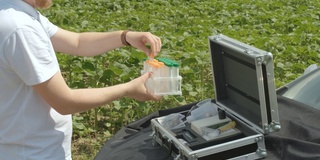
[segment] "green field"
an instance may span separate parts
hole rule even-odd
[[[318,63],[320,37],[319,39],[320,15],[320,3],[316,0],[211,0],[204,1],[196,0],[170,0],[166,1],[160,0],[135,0],[129,1],[113,0],[109,1],[103,0],[56,0],[50,9],[40,11],[54,23],[62,28],[78,32],[93,31],[112,31],[119,30],[148,31],[157,35],[162,39],[163,47],[159,57],[165,57],[175,60],[181,64],[180,74],[183,78],[183,96],[166,96],[159,102],[138,102],[130,99],[124,98],[109,104],[90,111],[74,115],[73,159],[92,159],[107,140],[123,126],[144,116],[160,109],[169,108],[193,102],[214,96],[212,77],[208,48],[208,36],[215,35],[220,33],[267,51],[273,53],[274,58],[276,87],[280,87],[301,75],[307,66]],[[109,52],[101,56],[86,58],[69,56],[58,54],[61,69],[69,86],[73,88],[102,87],[122,83],[139,76],[142,68],[142,62],[145,57],[144,53],[130,47],[126,47]]]

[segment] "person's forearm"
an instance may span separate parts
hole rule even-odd
[[[145,87],[145,83],[148,78],[153,75],[151,73],[147,73],[126,83],[121,84],[108,87],[100,88],[92,89],[94,88],[82,89],[70,89],[66,84],[60,72],[57,72],[53,77],[46,81],[42,83],[33,86],[34,90],[53,108],[61,114],[71,114],[80,112],[84,111],[100,106],[107,104],[113,101],[123,97],[127,97],[135,99],[140,101],[155,100],[159,100],[160,97],[156,97],[148,93]]]
[[[129,82],[121,84],[108,87],[101,88],[75,89],[70,89],[66,84],[60,72],[57,72],[54,76],[45,82],[32,86],[38,94],[45,99],[48,104],[58,112],[61,114],[71,114],[80,112],[88,110],[111,102],[122,97],[129,96],[131,92],[133,85]]]
[[[105,33],[89,32],[79,33],[79,41],[76,55],[81,56],[94,56],[99,55],[105,52],[124,46],[121,41],[121,35],[122,31],[115,31],[113,32],[103,32]]]
[[[80,89],[70,90],[70,92],[66,93],[68,95],[64,95],[65,98],[60,98],[64,100],[52,104],[55,109],[61,114],[70,114],[82,112],[93,108],[107,104],[113,101],[123,97],[128,96],[128,92],[127,87],[128,89],[128,83],[123,83],[125,84],[121,84],[104,88],[96,88]]]
[[[65,54],[69,54],[79,56],[95,56],[123,46],[121,39],[121,33],[124,31],[104,32],[88,32],[78,33],[67,31],[68,30],[59,29],[56,34],[55,33],[53,37],[51,37],[51,41],[56,52],[60,52]]]

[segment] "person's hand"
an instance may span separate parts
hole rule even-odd
[[[152,76],[152,73],[150,72],[148,72],[137,78],[136,78],[129,82],[128,83],[129,88],[128,95],[131,98],[138,100],[138,101],[159,100],[161,99],[161,96],[155,96],[148,92],[146,88],[145,83],[148,78]]]
[[[162,46],[160,38],[154,35],[149,32],[137,32],[129,31],[126,35],[126,39],[129,44],[130,42],[130,45],[145,52],[148,57],[151,53],[153,55],[151,56],[156,56],[160,51]],[[151,52],[148,47],[147,49],[146,43],[147,44],[150,46],[151,50]]]

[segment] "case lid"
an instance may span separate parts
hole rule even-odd
[[[273,58],[271,53],[258,49],[223,35],[219,33],[219,35],[209,37],[209,46],[213,71],[213,76],[215,91],[215,98],[218,105],[228,113],[230,113],[234,115],[245,122],[254,129],[262,133],[266,133],[278,131],[280,128],[278,113],[278,107],[274,82],[273,65]]]

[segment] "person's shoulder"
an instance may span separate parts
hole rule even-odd
[[[10,9],[0,10],[0,23],[1,21],[0,29],[0,33],[1,37],[6,37],[4,36],[12,33],[19,29],[26,28],[32,28],[35,26],[34,24],[36,20],[27,14],[23,12],[18,11],[12,8],[8,8]]]
[[[0,23],[1,21],[0,28],[0,37],[6,37],[6,35],[9,35],[16,30],[17,30],[18,26],[18,22],[15,17],[16,15],[13,10],[14,9],[7,9],[5,10],[0,10]]]

